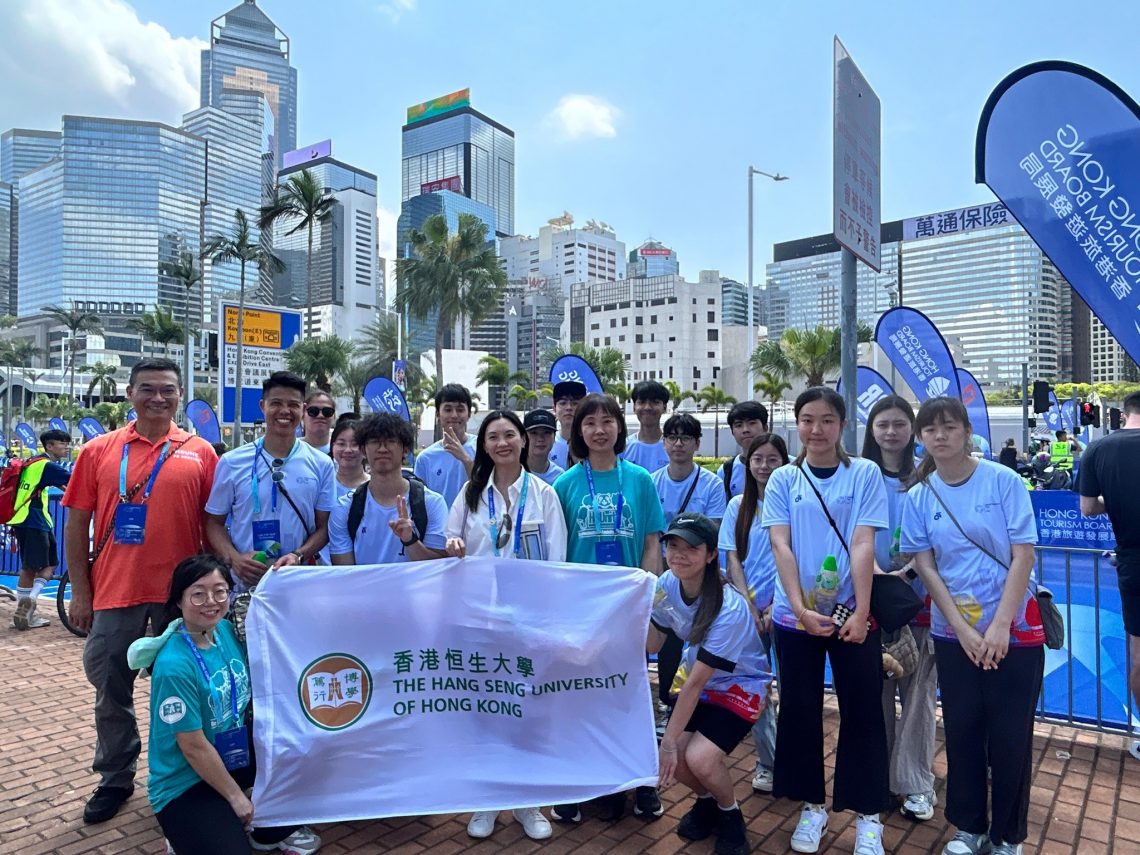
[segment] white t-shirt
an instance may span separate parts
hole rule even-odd
[[[566,558],[566,543],[567,535],[564,515],[555,490],[537,476],[525,472],[508,489],[510,501],[510,540],[499,551],[500,557],[564,562]],[[487,490],[493,491],[498,529],[502,530],[501,524],[507,504],[493,481],[481,492],[478,508],[471,512],[466,503],[466,484],[451,506],[445,529],[446,537],[463,537],[467,555],[495,555],[492,539]],[[526,505],[522,509],[522,526],[518,527],[519,502],[524,482],[528,478]],[[519,555],[514,553],[516,532],[521,532],[518,539]]]
[[[763,501],[758,501],[757,509],[749,533],[747,554],[742,564],[748,595],[755,607],[762,612],[772,604],[778,574],[768,532],[762,525]],[[737,549],[735,532],[743,497],[735,496],[728,504],[721,523],[718,548],[724,554]]]
[[[355,564],[382,564],[408,561],[403,545],[388,524],[399,516],[395,503],[389,507],[381,506],[371,494],[366,484],[360,488],[368,493],[363,516],[354,543],[348,532],[348,518],[353,495],[345,496],[333,511],[329,521],[329,551],[332,556],[354,554]],[[430,548],[443,549],[445,545],[444,528],[448,510],[442,496],[427,487],[424,492],[428,523],[426,532],[420,533],[424,545]],[[409,494],[404,495],[405,500],[411,508]]]
[[[950,487],[935,473],[930,475],[928,484],[918,484],[907,493],[902,516],[901,549],[908,554],[932,550],[939,574],[963,617],[980,633],[984,633],[992,621],[1002,595],[1012,557],[1012,544],[1036,544],[1037,536],[1033,507],[1022,480],[1013,469],[982,459],[967,482]],[[1011,646],[1038,646],[1045,641],[1031,579],[1011,627]],[[949,641],[957,637],[935,604],[931,612],[931,634]],[[931,490],[935,490],[969,536],[1006,564],[996,562],[964,536]]]
[[[731,464],[732,466],[729,484],[732,497],[742,495],[745,482],[745,466],[738,454],[732,458]],[[724,490],[725,463],[718,470],[717,476],[721,483],[721,489]]]
[[[655,472],[662,467],[667,466],[669,462],[668,454],[665,449],[663,439],[653,443],[642,443],[635,435],[627,439],[625,450],[621,456],[627,461],[641,466],[651,473]]]
[[[725,510],[725,495],[722,483],[715,474],[699,466],[694,465],[694,471],[680,481],[673,480],[669,475],[668,466],[652,471],[651,476],[664,512],[667,527],[676,515],[682,511],[682,504],[691,487],[693,492],[683,510],[687,512],[699,512],[716,521],[723,517]]]
[[[815,483],[846,543],[850,546],[856,526],[867,526],[880,530],[888,525],[888,507],[880,469],[873,461],[854,457],[848,465],[840,464],[833,475],[823,479],[816,477],[805,462],[802,469],[792,464],[780,467],[771,476],[765,491],[762,524],[765,528],[783,524],[790,527],[792,552],[796,558],[805,605],[813,608],[816,577],[825,559],[830,555],[836,558],[839,577],[837,602],[854,609],[855,600],[850,568],[850,558],[832,527],[811,486]],[[790,607],[782,584],[777,577],[774,595],[773,620],[783,628],[803,630]]]
[[[562,437],[561,433],[556,434],[554,443],[548,458],[551,463],[557,465],[564,471],[569,468],[568,461],[570,450],[569,441]]]
[[[442,439],[427,447],[417,456],[414,466],[414,474],[419,478],[432,490],[442,495],[446,504],[449,505],[469,478],[463,463],[445,449]],[[476,437],[469,434],[463,446],[470,458],[474,459]]]

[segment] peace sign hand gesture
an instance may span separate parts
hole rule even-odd
[[[409,513],[407,502],[403,496],[397,496],[396,500],[397,516],[396,520],[390,520],[388,524],[395,535],[404,545],[408,545],[416,539],[416,534]]]
[[[461,436],[457,430],[449,427],[444,430],[442,440],[444,450],[450,454],[462,463],[469,464],[471,460],[464,446],[465,437]]]

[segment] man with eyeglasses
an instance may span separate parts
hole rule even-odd
[[[296,437],[306,394],[306,382],[294,374],[285,371],[272,373],[264,382],[260,406],[265,418],[265,435],[260,439],[232,450],[220,459],[206,509],[206,530],[211,546],[232,568],[237,578],[236,590],[244,590],[254,586],[269,568],[308,563],[328,541],[328,517],[334,506],[335,469],[331,457]]]
[[[127,647],[150,630],[157,635],[166,625],[164,607],[174,567],[183,559],[202,550],[204,539],[204,505],[213,483],[217,457],[209,443],[180,429],[173,421],[183,395],[180,367],[168,359],[147,359],[139,361],[131,370],[126,395],[138,417],[125,427],[87,441],[77,460],[62,502],[68,510],[64,539],[71,589],[70,622],[88,634],[83,656],[86,677],[95,689],[95,721],[97,738],[93,769],[102,779],[85,807],[84,822],[97,823],[111,819],[133,792],[133,780],[141,745],[133,704],[134,671],[127,664]]]
[[[319,389],[312,392],[306,397],[302,421],[302,437],[305,442],[314,448],[327,454],[331,452],[331,432],[336,414],[335,402],[329,393]]]
[[[572,424],[578,406],[587,393],[586,386],[579,381],[562,381],[553,386],[554,413],[559,425],[559,431],[549,456],[550,461],[564,470],[572,465],[570,458],[570,441]]]
[[[381,412],[368,415],[356,425],[355,434],[358,443],[363,449],[371,474],[368,483],[342,499],[332,513],[329,524],[330,555],[333,565],[380,564],[432,559],[444,556],[445,534],[448,507],[441,495],[427,487],[417,478],[404,476],[400,466],[414,444],[414,431],[411,425],[392,413]]]
[[[670,400],[669,390],[661,383],[654,380],[643,380],[634,385],[631,396],[635,414],[640,426],[636,436],[627,441],[626,448],[622,455],[623,459],[641,466],[651,473],[669,464],[670,456],[662,440],[661,421]]]

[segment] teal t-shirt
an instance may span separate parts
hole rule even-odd
[[[642,467],[619,459],[621,490],[624,497],[620,522],[615,526],[619,481],[618,468],[601,472],[594,470],[593,475],[597,496],[598,518],[595,522],[594,508],[584,464],[577,463],[560,476],[554,485],[566,518],[568,536],[567,562],[597,565],[595,546],[600,541],[618,541],[624,566],[640,567],[645,538],[652,533],[665,531],[664,513],[650,474]]]
[[[176,734],[201,730],[212,743],[215,732],[231,729],[243,722],[250,699],[250,679],[245,656],[231,624],[222,619],[215,632],[215,643],[211,648],[199,651],[211,676],[210,685],[206,685],[202,672],[180,630],[171,636],[157,656],[152,673],[150,731],[148,757],[149,772],[148,785],[149,800],[155,813],[202,780],[189,764],[176,742]],[[230,698],[231,684],[227,669],[232,670],[237,696],[238,722],[234,722]]]

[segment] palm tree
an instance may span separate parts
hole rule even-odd
[[[667,380],[662,382],[669,393],[672,410],[676,412],[678,406],[685,400],[684,393],[678,383],[673,380]]]
[[[563,355],[570,354],[582,357],[592,368],[604,388],[612,384],[624,384],[631,367],[620,350],[609,346],[596,349],[581,342],[572,342],[568,347],[553,345],[544,351],[542,359],[548,366]]]
[[[506,284],[506,273],[488,242],[486,225],[472,214],[460,214],[456,233],[449,233],[446,219],[440,214],[425,219],[422,231],[413,229],[408,237],[413,257],[397,260],[397,303],[409,316],[422,321],[433,311],[437,312],[434,348],[434,369],[437,377],[445,377],[442,354],[444,339],[459,318],[466,317],[474,326],[495,311]]]
[[[28,415],[35,421],[43,423],[54,417],[61,418],[70,424],[74,419],[78,418],[81,409],[75,399],[66,395],[50,396],[43,394],[37,395],[27,410]]]
[[[343,386],[348,396],[352,401],[352,412],[361,413],[361,400],[364,388],[370,380],[376,375],[371,364],[364,360],[355,359],[348,362],[347,366],[337,373],[337,378]]]
[[[46,375],[46,372],[31,370],[27,370],[22,372],[25,379],[25,394],[21,396],[21,421],[26,421],[26,403],[30,393],[34,398],[34,391],[28,389],[29,384],[33,389],[36,383]]]
[[[126,416],[131,406],[129,401],[113,402],[102,401],[93,408],[94,417],[109,431],[115,430],[126,420]]]
[[[202,253],[215,264],[238,262],[240,266],[239,303],[237,317],[235,371],[235,404],[232,434],[234,447],[241,444],[241,422],[244,334],[244,318],[247,264],[252,263],[273,273],[284,271],[284,265],[276,255],[251,239],[249,222],[244,212],[236,208],[233,227],[228,235],[216,234],[209,239]],[[227,342],[222,342],[219,346],[224,347]]]
[[[362,329],[355,338],[355,355],[371,368],[371,376],[382,376],[391,379],[393,362],[400,359],[398,323],[396,315],[381,315],[373,322]],[[405,387],[414,386],[423,376],[418,363],[418,355],[409,352],[406,358]]]
[[[516,408],[524,410],[530,409],[533,402],[537,400],[539,396],[538,392],[531,390],[525,385],[516,383],[509,390],[506,395],[506,400],[515,402]]]
[[[0,342],[0,359],[5,365],[7,370],[6,377],[7,396],[5,403],[4,420],[5,436],[9,436],[11,429],[12,395],[14,384],[14,367],[25,367],[32,359],[42,352],[32,340],[24,338]],[[21,404],[22,406],[26,391],[26,382],[21,388]]]
[[[504,400],[504,393],[506,385],[512,378],[509,363],[490,354],[485,354],[479,361],[480,368],[476,376],[476,385],[487,384],[490,389],[495,391],[491,400],[497,400],[497,405],[501,406]]]
[[[160,264],[160,272],[182,285],[186,291],[185,309],[183,320],[183,327],[185,335],[184,346],[184,362],[183,369],[185,385],[191,389],[193,385],[193,367],[190,361],[190,343],[193,333],[190,322],[190,308],[193,289],[202,285],[202,268],[191,252],[183,250],[176,262],[164,262]]]
[[[306,339],[295,343],[284,355],[287,368],[326,392],[331,392],[331,378],[345,371],[353,354],[353,343],[333,335]]]
[[[736,398],[728,394],[713,384],[709,384],[701,389],[694,397],[699,404],[701,412],[705,413],[710,407],[714,408],[715,415],[714,432],[714,456],[719,457],[719,413],[722,407],[729,406],[736,403]]]
[[[771,403],[771,416],[774,416],[775,405],[781,398],[783,392],[792,388],[790,383],[768,371],[761,371],[762,379],[754,383],[754,391],[760,394]]]
[[[291,174],[284,185],[277,185],[274,202],[261,207],[259,222],[260,229],[271,229],[277,220],[288,217],[297,219],[286,235],[291,235],[303,229],[307,229],[307,291],[305,332],[304,337],[308,337],[312,317],[313,299],[312,263],[313,257],[313,230],[315,224],[325,222],[331,215],[335,200],[331,194],[310,170],[304,169],[299,173]]]
[[[44,314],[50,315],[69,330],[70,351],[68,360],[70,369],[70,377],[69,392],[70,396],[74,401],[75,395],[75,366],[76,356],[79,348],[77,336],[81,333],[89,333],[102,334],[101,318],[95,313],[75,310],[73,302],[73,308],[69,310],[57,305],[50,305],[43,308]]]
[[[624,406],[632,392],[632,388],[620,382],[618,383],[609,383],[605,385],[604,390],[606,394],[614,398]]]
[[[161,345],[163,356],[168,358],[170,344],[184,340],[187,335],[186,329],[174,319],[172,310],[161,306],[156,306],[153,312],[147,312],[127,322],[127,326],[134,331],[140,333],[144,340],[150,342],[154,345]]]
[[[840,330],[819,325],[814,329],[787,328],[780,339],[762,342],[753,353],[750,362],[751,368],[758,373],[768,372],[773,376],[785,380],[792,378],[805,377],[808,386],[823,385],[826,375],[839,368],[841,363]],[[870,342],[873,334],[867,324],[859,324],[857,336],[860,343]]]
[[[117,383],[116,378],[118,367],[100,361],[90,367],[92,378],[88,386],[87,395],[89,400],[93,396],[95,388],[99,387],[99,397],[101,401],[107,397],[117,394]]]

